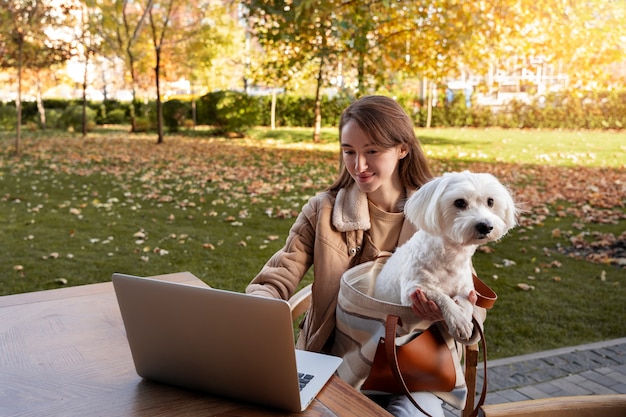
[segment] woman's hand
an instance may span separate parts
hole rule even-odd
[[[412,301],[413,303],[411,308],[415,315],[422,318],[425,320],[436,322],[444,319],[440,309],[434,301],[428,299],[423,291],[418,288],[411,296]],[[475,291],[471,290],[468,296],[470,302],[475,305],[478,298]]]
[[[425,320],[434,322],[443,320],[443,316],[439,308],[435,302],[431,300],[428,300],[425,294],[422,290],[418,289],[411,295],[412,303],[411,308],[415,315]]]

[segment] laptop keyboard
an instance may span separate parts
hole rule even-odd
[[[298,373],[299,381],[299,387],[301,391],[314,377],[313,375],[302,373]]]

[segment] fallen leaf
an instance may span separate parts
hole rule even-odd
[[[516,262],[512,260],[506,259],[503,260],[504,267],[508,267],[515,266],[516,264]]]

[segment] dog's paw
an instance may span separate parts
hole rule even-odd
[[[454,317],[448,323],[449,333],[454,337],[458,339],[465,340],[469,340],[472,335],[473,331],[473,324],[472,320],[465,317]]]

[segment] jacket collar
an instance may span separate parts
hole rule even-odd
[[[332,221],[334,226],[338,231],[343,232],[358,230],[369,230],[371,227],[368,202],[366,193],[361,192],[357,185],[353,183],[349,186],[341,189],[338,191],[335,203],[333,209]]]
[[[338,191],[335,203],[333,209],[332,221],[334,226],[338,231],[343,232],[362,230],[369,230],[371,227],[368,202],[366,193],[361,192],[357,185],[353,183],[349,186]],[[405,219],[399,240],[399,244],[403,243],[411,237],[417,229],[408,219]],[[407,190],[407,196],[410,196],[416,190]]]

